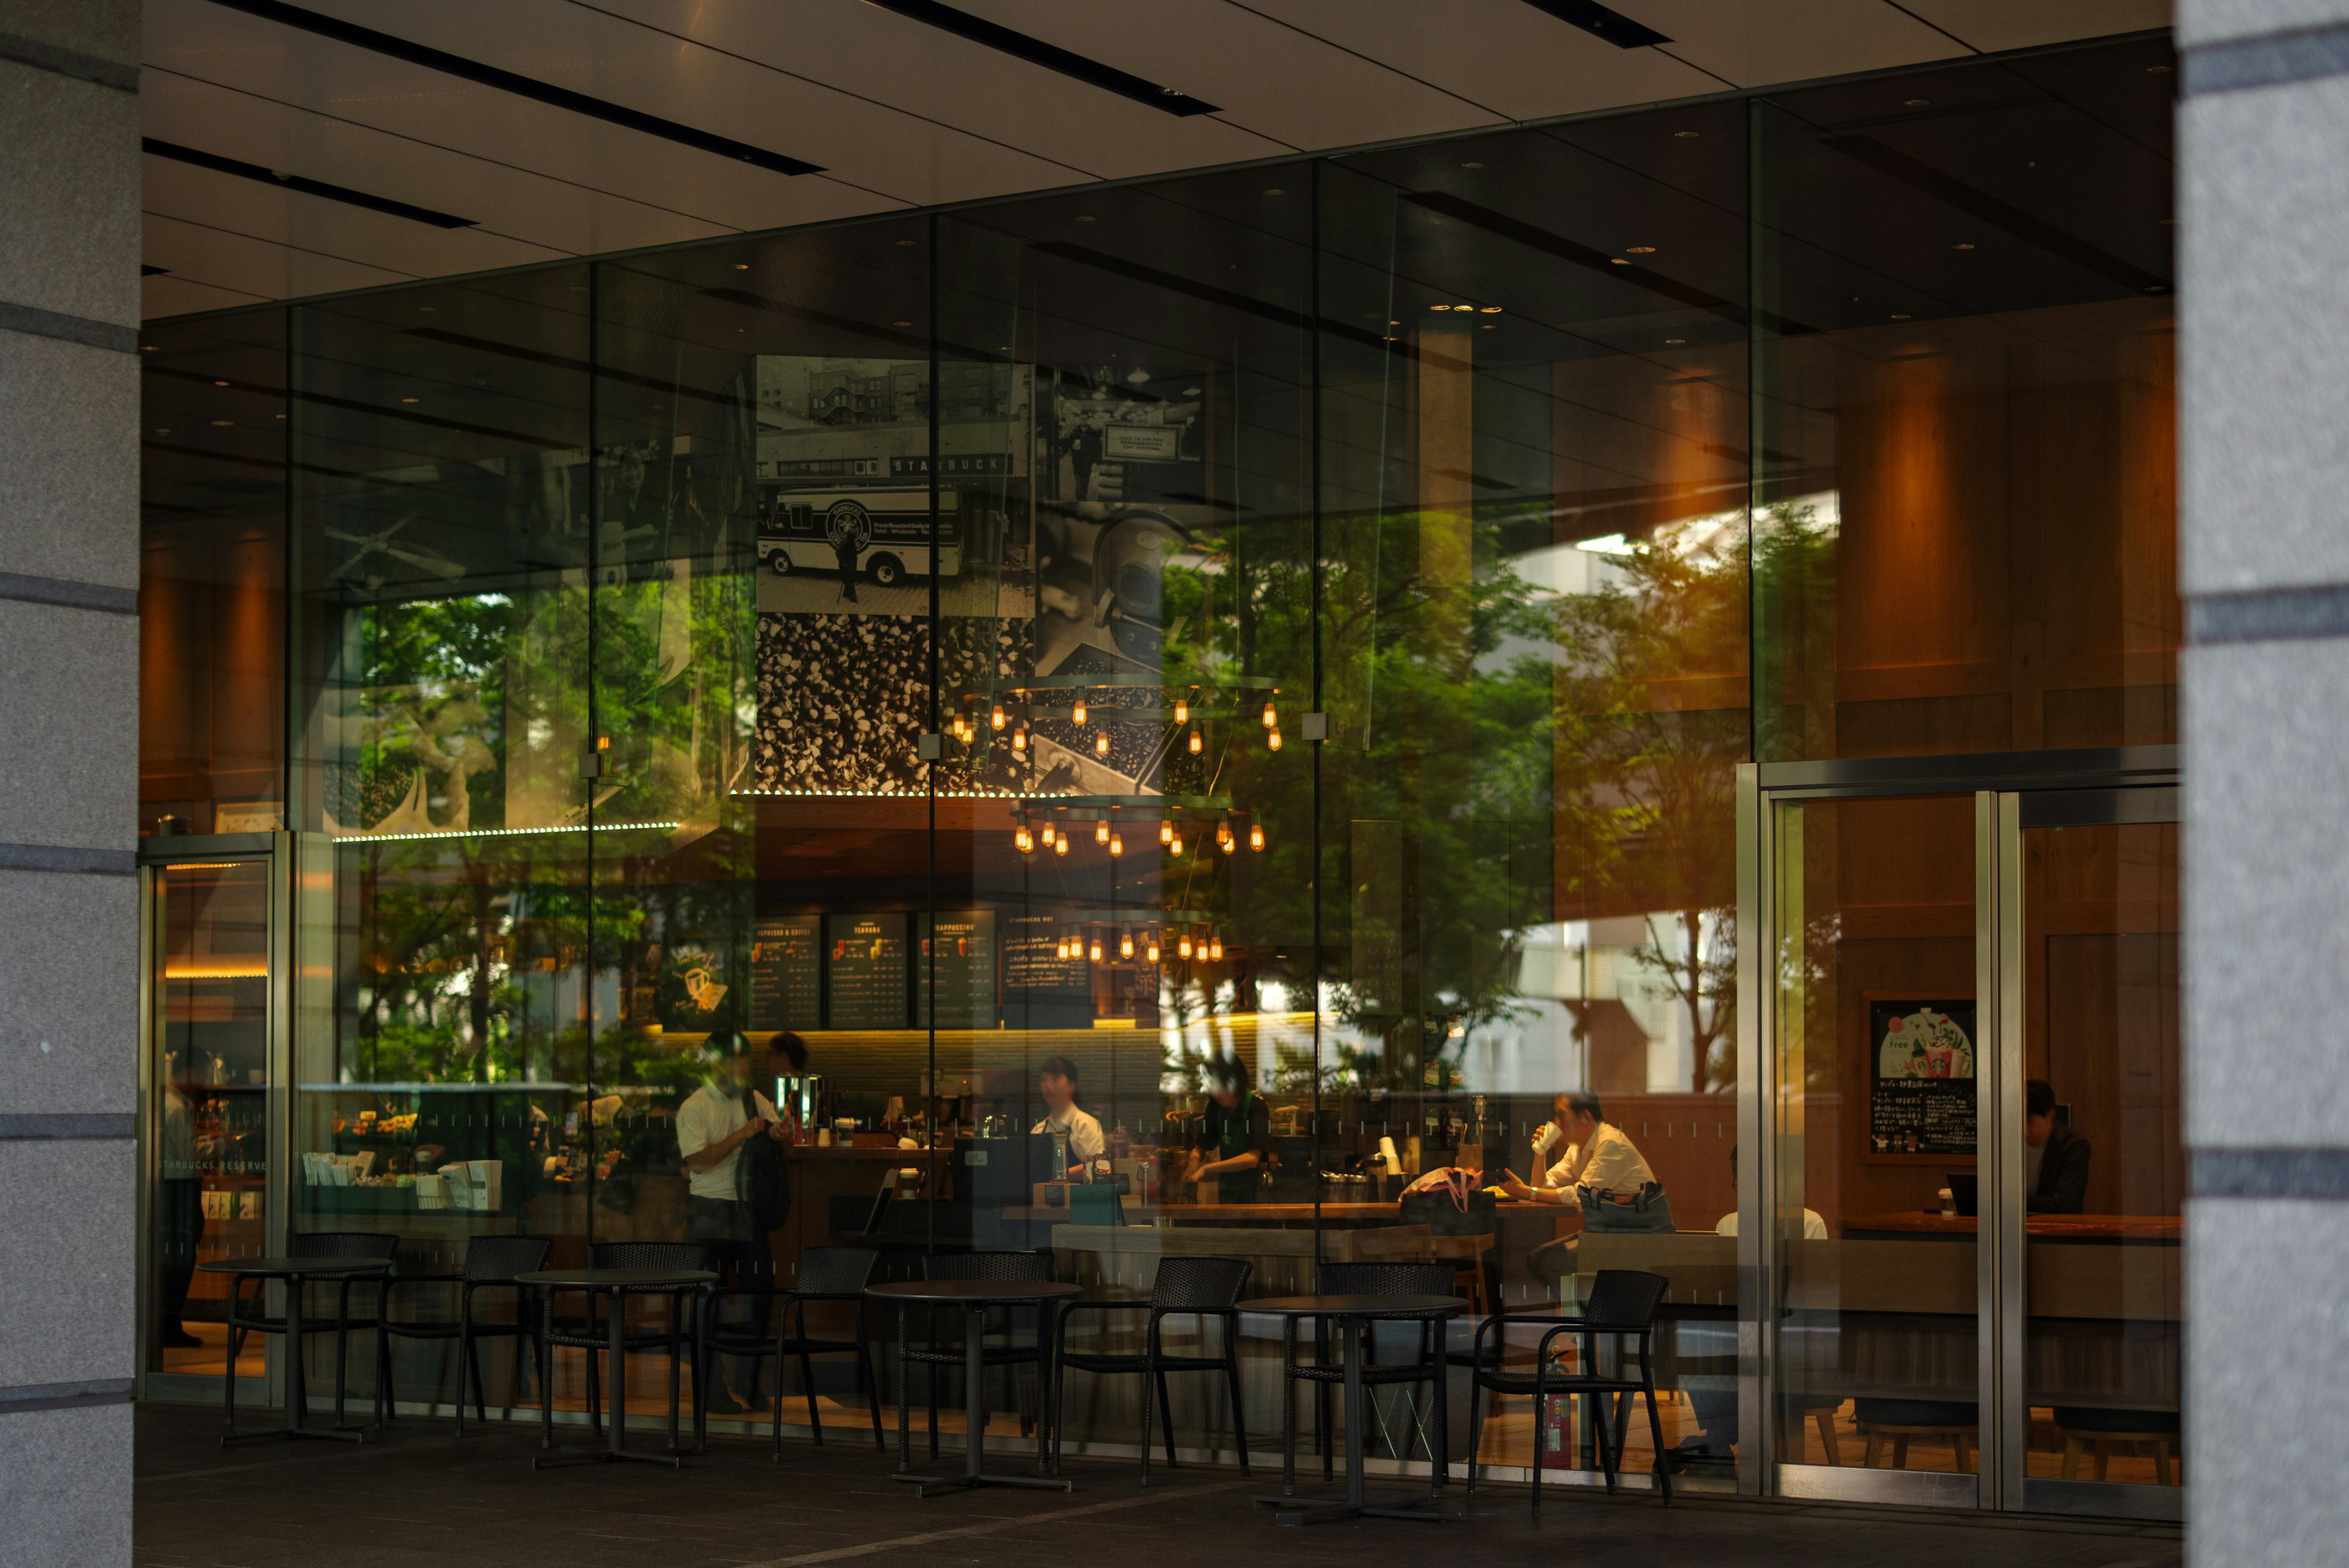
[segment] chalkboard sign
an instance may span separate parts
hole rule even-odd
[[[1972,998],[1938,998],[1869,994],[1867,998],[1872,1076],[1867,1154],[1875,1157],[1973,1157],[1977,1141],[1976,1007]]]
[[[751,1029],[759,1031],[807,1030],[821,1028],[821,981],[822,917],[807,915],[761,919],[755,923],[751,967]]]
[[[1092,1020],[1090,967],[1084,956],[1059,957],[1055,947],[1070,933],[1069,924],[1054,916],[1013,915],[1005,919],[1003,1012],[1010,1027],[1087,1027]]]
[[[830,1002],[830,1026],[834,1029],[902,1029],[907,1026],[906,917],[902,912],[873,915],[828,917],[825,954]]]
[[[924,933],[913,954],[917,1026],[949,1028],[994,1028],[998,1023],[995,913],[990,910],[947,911],[937,915],[933,937],[927,914],[916,915],[916,930]],[[928,1017],[933,984],[936,988],[936,1015],[934,1024]]]

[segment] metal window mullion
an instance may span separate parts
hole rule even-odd
[[[1986,1156],[1995,1160],[1994,1207],[1982,1209],[1997,1217],[1990,1241],[1998,1290],[1991,1303],[1998,1355],[1984,1429],[1995,1443],[1995,1460],[1985,1457],[1985,1503],[2011,1511],[2023,1506],[2029,1397],[2026,1380],[2024,1180],[2022,1138],[2024,1069],[2023,862],[2020,794],[2010,792],[1995,795],[1995,837],[1989,848],[1996,874],[1996,961],[1995,1113]]]
[[[1775,1289],[1775,1147],[1768,1120],[1775,1084],[1771,956],[1775,948],[1772,805],[1759,789],[1757,767],[1748,763],[1736,769],[1738,975],[1736,1122],[1739,1142],[1749,1152],[1739,1162],[1736,1199],[1740,1220],[1736,1251],[1738,1376],[1737,1486],[1743,1495],[1768,1492],[1775,1464],[1776,1433],[1769,1415],[1774,1406],[1775,1364],[1770,1329]]]

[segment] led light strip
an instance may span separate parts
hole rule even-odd
[[[362,834],[340,836],[334,841],[338,844],[398,842],[478,838],[596,831],[615,832],[636,829],[673,830],[684,825],[678,822],[637,822],[587,825],[584,824],[535,827],[465,830],[453,829],[398,834]]]

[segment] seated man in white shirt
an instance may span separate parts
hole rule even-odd
[[[1506,1171],[1500,1184],[1509,1196],[1521,1200],[1581,1206],[1585,1231],[1670,1232],[1673,1227],[1668,1199],[1650,1167],[1620,1128],[1606,1121],[1597,1096],[1578,1090],[1557,1096],[1556,1131],[1570,1142],[1565,1158],[1544,1172],[1542,1187],[1528,1186],[1512,1171]],[[1534,1273],[1553,1289],[1575,1269],[1578,1237],[1567,1237],[1535,1249],[1527,1260]],[[1547,1142],[1537,1136],[1537,1148]]]
[[[1031,1134],[1066,1137],[1068,1162],[1065,1176],[1087,1180],[1102,1173],[1107,1144],[1099,1119],[1075,1105],[1079,1072],[1071,1058],[1056,1054],[1040,1064],[1039,1086],[1049,1114],[1031,1129]]]

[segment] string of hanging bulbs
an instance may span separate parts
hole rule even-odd
[[[1071,837],[1059,807],[1050,816],[1036,824],[1023,808],[1011,829],[1014,846],[1022,857],[1046,851],[1061,857],[1069,854]],[[1115,859],[1123,857],[1126,848],[1123,829],[1114,817],[1118,808],[1113,805],[1092,819],[1092,841]],[[1186,841],[1176,816],[1168,815],[1159,817],[1157,836],[1160,846],[1171,857],[1179,857],[1186,853]],[[1229,815],[1216,823],[1214,836],[1215,848],[1226,857],[1237,855],[1242,837]],[[1244,838],[1251,853],[1264,853],[1268,842],[1262,822],[1247,817]]]
[[[1161,931],[1153,927],[1138,936],[1132,928],[1121,928],[1112,943],[1097,931],[1070,929],[1059,933],[1055,940],[1055,958],[1063,961],[1082,960],[1096,963],[1105,962],[1112,950],[1119,961],[1140,961],[1155,965],[1164,961],[1164,945]],[[1185,961],[1221,962],[1226,953],[1219,931],[1211,927],[1203,937],[1195,938],[1186,929],[1178,934],[1174,943],[1175,957]]]
[[[1007,735],[1014,754],[1022,756],[1031,749],[1032,718],[1056,716],[1048,711],[1040,713],[1030,709],[1028,689],[1016,689],[1013,707],[999,698],[990,702],[984,727],[992,735]],[[1151,715],[1138,710],[1113,708],[1105,711],[1098,726],[1093,725],[1096,714],[1082,688],[1075,691],[1067,717],[1081,731],[1092,727],[1090,746],[1096,758],[1108,759],[1113,748],[1109,724],[1117,719],[1130,723],[1146,721]],[[1174,726],[1185,732],[1184,742],[1190,756],[1203,755],[1206,745],[1204,727],[1195,721],[1194,695],[1200,689],[1195,686],[1177,692],[1171,708]],[[1278,753],[1284,745],[1277,702],[1268,696],[1260,714],[1268,751]],[[980,737],[981,724],[959,710],[948,721],[947,732],[959,744],[971,745]]]

